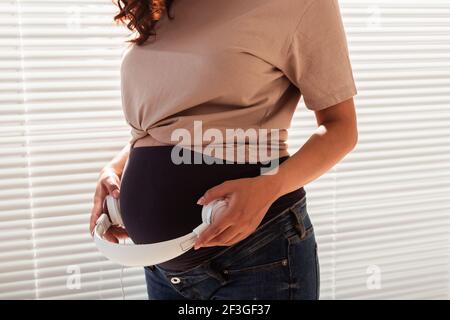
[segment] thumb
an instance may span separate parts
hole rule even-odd
[[[202,205],[206,205],[215,199],[224,197],[232,191],[232,188],[228,182],[224,182],[224,183],[218,185],[206,191],[204,195],[197,201],[197,204]]]

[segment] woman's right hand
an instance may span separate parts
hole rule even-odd
[[[103,206],[105,197],[109,194],[113,196],[114,198],[119,199],[120,193],[120,177],[113,168],[107,166],[101,170],[97,184],[93,200],[93,206],[91,210],[90,227],[90,232],[92,237],[97,220],[103,212]],[[104,238],[109,241],[116,243],[118,243],[119,239],[128,238],[128,235],[125,229],[117,226],[113,226],[104,234]]]

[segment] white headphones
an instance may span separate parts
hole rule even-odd
[[[111,260],[125,266],[148,266],[158,264],[172,259],[181,255],[193,247],[197,238],[213,220],[215,215],[227,206],[227,201],[224,199],[215,200],[202,208],[202,223],[198,226],[189,234],[170,240],[156,243],[139,245],[133,244],[116,244],[102,238],[105,233],[112,225],[120,226],[124,226],[120,211],[120,205],[119,200],[109,195],[105,198],[109,216],[104,212],[97,221],[94,231],[94,240],[100,252]]]

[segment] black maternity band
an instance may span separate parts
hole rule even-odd
[[[199,164],[176,164],[172,161],[171,154],[173,146],[146,146],[131,149],[126,167],[121,179],[120,194],[120,204],[122,216],[127,232],[135,244],[144,244],[165,241],[188,234],[201,223],[201,212],[202,206],[196,204],[197,200],[209,189],[227,180],[259,176],[261,172],[261,168],[269,165],[258,163],[208,164],[203,161]],[[186,270],[196,266],[212,256],[227,248],[226,246],[203,247],[197,250],[192,249],[180,256],[159,265],[170,270]],[[304,187],[279,197],[271,206],[263,219],[263,223],[304,196]],[[184,149],[184,152],[191,152],[191,159],[194,159],[195,151]],[[289,158],[286,156],[279,159],[279,164]]]

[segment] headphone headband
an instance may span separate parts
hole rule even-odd
[[[124,226],[120,211],[120,205],[119,201],[108,194],[105,199],[109,216],[104,213],[98,218],[94,231],[94,240],[99,250],[109,259],[125,266],[148,266],[158,264],[172,259],[184,253],[193,247],[197,238],[208,226],[213,220],[215,214],[221,210],[227,205],[227,201],[224,199],[215,200],[202,208],[202,223],[198,226],[189,234],[170,240],[156,243],[139,245],[133,244],[116,244],[103,239],[103,236],[111,226],[115,225]]]

